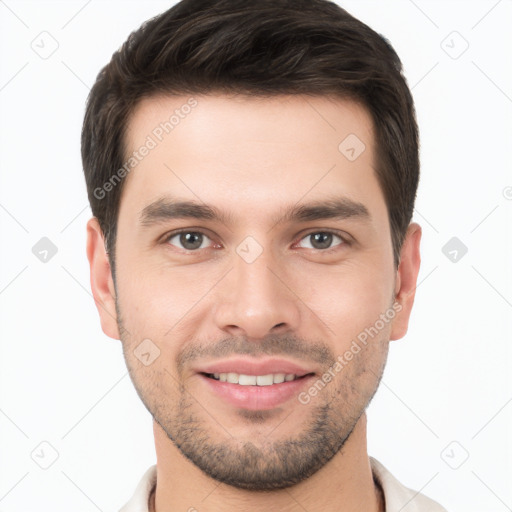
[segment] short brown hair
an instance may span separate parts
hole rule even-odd
[[[183,0],[167,11],[143,23],[127,40],[100,72],[88,98],[82,133],[82,159],[91,209],[101,227],[113,272],[115,260],[115,244],[119,203],[124,180],[104,194],[98,192],[125,163],[125,131],[131,114],[140,100],[161,93],[172,95],[222,93],[268,97],[283,94],[329,95],[357,100],[367,108],[375,124],[377,165],[376,173],[388,207],[395,266],[399,265],[401,247],[412,216],[419,178],[418,132],[412,97],[402,72],[401,61],[387,40],[333,2],[324,0]]]

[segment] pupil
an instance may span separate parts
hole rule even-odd
[[[199,233],[182,233],[180,237],[180,242],[184,248],[189,249],[195,249],[200,247],[202,242],[202,235]]]
[[[316,248],[320,249],[324,248],[328,248],[331,244],[332,240],[332,234],[328,233],[317,233],[313,235],[312,234],[313,240],[312,245]]]

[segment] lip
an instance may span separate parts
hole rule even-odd
[[[259,360],[243,358],[236,358],[204,365],[194,370],[198,373],[230,373],[230,372],[247,375],[264,375],[280,373],[289,374],[293,374],[298,377],[302,377],[310,373],[315,373],[315,370],[302,367],[295,363],[282,359],[275,359],[277,358]]]
[[[298,396],[301,390],[310,384],[311,380],[315,378],[315,373],[292,362],[280,359],[268,359],[259,361],[238,358],[205,365],[196,370],[201,380],[211,392],[232,406],[247,410],[267,410],[275,408]],[[265,375],[278,373],[293,374],[299,377],[295,380],[267,386],[247,385],[242,385],[219,381],[209,377],[205,374],[222,373],[229,373],[231,372],[248,375]]]
[[[303,388],[310,385],[311,380],[314,379],[314,375],[308,375],[296,380],[267,386],[247,385],[242,385],[219,381],[202,374],[198,374],[203,382],[204,381],[211,391],[225,401],[235,407],[250,410],[266,410],[273,409],[283,404],[292,398],[297,397]]]

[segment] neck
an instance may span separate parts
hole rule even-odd
[[[254,492],[238,489],[219,482],[210,478],[181,454],[158,424],[154,421],[154,431],[157,460],[157,483],[156,490],[150,501],[150,512],[204,511],[209,512],[233,512],[250,507],[251,512],[302,512],[306,510],[310,512],[356,512],[363,510],[370,512],[384,512],[383,498],[380,488],[375,485],[367,452],[366,437],[366,414],[363,414],[342,449],[321,469],[307,480],[286,489],[264,492]]]

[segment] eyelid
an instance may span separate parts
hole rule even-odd
[[[345,233],[334,229],[311,228],[306,232],[300,233],[291,246],[294,246],[308,236],[317,233],[325,233],[334,235],[340,238],[343,242],[327,249],[312,249],[321,252],[327,252],[331,250],[336,250],[337,247],[341,245],[351,245],[352,242],[349,236]],[[222,245],[213,240],[212,236],[209,235],[204,228],[195,228],[180,228],[167,233],[162,238],[162,243],[168,244],[169,240],[175,236],[184,233],[197,233],[206,237],[211,241],[213,245]],[[189,252],[198,252],[203,249],[189,250],[182,248],[181,250]],[[202,248],[205,249],[212,247]]]
[[[294,246],[308,236],[317,233],[325,233],[334,235],[340,238],[344,242],[328,249],[316,249],[317,251],[326,252],[332,249],[334,249],[340,245],[351,245],[352,241],[350,237],[344,232],[333,229],[327,229],[318,228],[314,229],[309,229],[306,233],[302,233],[297,237],[295,242],[292,242]]]
[[[172,245],[169,242],[170,239],[182,233],[195,233],[203,235],[207,238],[212,242],[212,246],[202,249],[210,248],[215,245],[220,245],[213,240],[212,236],[209,235],[204,228],[191,228],[182,228],[171,231],[162,236],[161,241],[164,244]],[[190,250],[191,249],[180,248],[173,245],[174,247],[183,251],[192,252],[198,252],[203,249]]]

